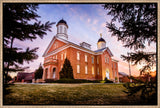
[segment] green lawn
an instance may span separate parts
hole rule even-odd
[[[3,101],[4,105],[13,104],[11,105],[18,104],[38,104],[42,105],[43,104],[47,105],[50,104],[55,105],[74,104],[78,105],[82,104],[89,105],[99,104],[108,105],[112,104],[115,105],[119,105],[138,104],[145,104],[141,99],[140,101],[139,96],[133,97],[129,97],[122,91],[125,90],[125,89],[122,84],[60,84],[44,85],[24,84],[14,84],[16,85],[11,85],[4,90],[4,97]]]

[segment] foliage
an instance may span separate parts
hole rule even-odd
[[[131,52],[126,55],[122,55],[123,60],[125,60],[129,62],[131,61],[133,65],[135,65],[143,63],[144,65],[140,70],[140,75],[145,74],[148,72],[150,72],[151,68],[155,66],[156,64],[156,52],[144,52],[143,49],[145,49],[147,45],[146,44],[147,42],[149,46],[152,43],[156,43],[157,41],[157,4],[155,3],[132,3],[128,4],[128,3],[117,4],[111,3],[112,4],[107,4],[103,5],[104,9],[108,10],[108,15],[112,15],[112,19],[110,23],[107,22],[107,27],[112,34],[112,36],[116,36],[118,40],[123,42],[124,46],[125,47],[136,50],[134,51],[136,52]],[[141,92],[141,98],[144,99],[150,100],[150,97],[153,97],[155,101],[156,100],[157,90],[156,92],[157,84],[158,83],[153,84],[153,82],[149,81],[145,82],[137,80],[133,77],[131,79],[136,81],[139,84],[132,84],[128,83],[123,87],[126,87],[128,91],[126,92],[128,95],[132,95]],[[121,24],[116,25],[117,23],[118,22]]]
[[[73,71],[70,61],[66,58],[64,62],[63,67],[59,73],[60,75],[60,79],[66,78],[70,79],[74,79],[73,75]]]
[[[129,95],[127,96],[134,96],[134,98],[139,91],[141,93],[140,97],[142,97],[140,98],[148,102],[149,103],[153,104],[157,104],[157,90],[156,92],[157,88],[155,82],[152,81],[152,77],[150,81],[146,80],[145,82],[141,80],[136,79],[133,77],[129,77],[135,82],[133,83],[127,83],[123,85],[127,90],[123,91]]]
[[[51,79],[46,79],[45,82],[48,83],[100,83],[100,81],[98,80],[92,80],[78,79],[72,79],[65,78],[57,80]]]
[[[53,23],[47,22],[44,24],[40,23],[42,22],[37,19],[41,17],[36,13],[38,8],[38,4],[10,3],[4,3],[3,6],[3,39],[4,41],[3,46],[4,46],[3,50],[4,60],[4,75],[6,75],[11,71],[13,72],[22,71],[29,67],[22,67],[19,65],[23,65],[24,62],[30,63],[29,62],[34,60],[38,58],[38,55],[36,54],[37,48],[30,49],[28,46],[24,52],[23,48],[14,47],[14,42],[15,40],[24,41],[28,40],[32,41],[36,39],[38,37],[43,38],[44,35],[46,35],[46,31],[51,31],[50,29],[52,24],[55,24]]]
[[[125,47],[136,50],[142,49],[146,48],[146,42],[147,42],[149,46],[152,43],[156,43],[157,41],[157,4],[155,3],[137,4],[133,3],[127,4],[129,3],[121,4],[116,4],[112,3],[110,4],[106,4],[102,7],[104,7],[104,9],[108,10],[108,15],[112,15],[112,19],[110,23],[107,22],[107,27],[112,34],[112,36],[116,36],[118,39],[118,41],[122,41]],[[134,53],[132,52],[127,55],[122,55],[122,58],[127,61],[132,61],[134,65],[135,64],[142,62],[140,61],[145,61],[146,65],[141,69],[141,73],[145,71],[155,65],[156,57],[156,53],[154,52],[147,52],[141,51],[137,51]],[[117,22],[121,23],[118,25],[116,25]]]
[[[43,73],[43,68],[41,64],[40,64],[38,69],[36,70],[35,71],[35,80],[38,79],[42,79]]]
[[[105,83],[113,83],[113,81],[107,79],[107,76],[105,79]]]
[[[7,78],[4,78],[8,80],[5,82],[7,82],[12,80],[12,78],[8,73]],[[5,75],[5,77],[6,77],[6,76]]]
[[[115,77],[115,81],[119,80],[117,79],[119,78]]]

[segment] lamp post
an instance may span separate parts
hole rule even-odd
[[[130,60],[128,60],[129,68],[129,75],[131,78],[131,71],[130,64]],[[132,82],[132,79],[130,79],[130,82]],[[129,58],[129,53],[127,53],[128,55]]]

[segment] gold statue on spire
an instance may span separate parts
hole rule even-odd
[[[100,33],[100,37],[102,38],[102,33]]]

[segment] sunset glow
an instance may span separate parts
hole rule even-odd
[[[118,65],[119,71],[120,72],[124,72],[128,74],[129,74],[129,67],[127,62],[121,59],[121,55],[125,55],[128,53],[126,52],[131,52],[131,50],[127,48],[124,48],[122,42],[118,41],[116,37],[111,37],[111,34],[106,26],[106,22],[110,22],[111,21],[111,17],[107,15],[107,11],[103,9],[102,4],[40,4],[39,7],[38,11],[38,15],[42,17],[40,19],[43,23],[48,21],[52,22],[56,22],[57,23],[60,19],[64,18],[67,23],[69,27],[68,29],[69,41],[73,42],[77,44],[78,44],[84,41],[90,44],[91,44],[91,48],[93,51],[98,49],[97,48],[97,42],[100,37],[100,33],[102,33],[102,37],[104,38],[106,42],[106,46],[114,53],[113,58],[119,61]],[[23,42],[16,40],[13,46],[19,47],[24,49],[28,47],[32,48],[39,47],[39,49],[37,53],[39,57],[38,59],[31,62],[28,64],[26,63],[22,66],[27,66],[31,67],[25,71],[28,72],[34,72],[38,67],[41,62],[43,64],[44,59],[42,56],[49,43],[53,37],[56,33],[56,25],[55,23],[52,27],[52,32],[47,32],[47,35],[42,39],[38,38],[32,42],[31,41],[27,41]],[[139,65],[135,66],[131,66],[131,74],[135,76],[139,76],[139,70],[142,66],[143,65]],[[143,50],[145,51],[149,51],[156,52],[156,44],[151,44],[150,46]],[[155,67],[152,71],[156,71]]]

